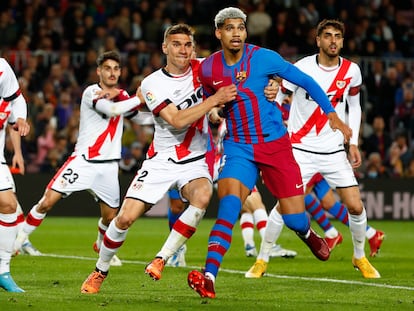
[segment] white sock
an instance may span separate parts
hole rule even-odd
[[[277,240],[283,228],[284,222],[282,217],[274,207],[270,213],[268,219],[264,237],[262,240],[259,254],[256,259],[261,259],[268,263],[269,257],[271,249],[274,244]]]
[[[173,227],[167,239],[161,249],[157,254],[156,257],[161,257],[166,261],[192,236],[205,213],[205,210],[199,208],[192,205],[189,205],[187,209],[181,215]],[[185,226],[180,226],[180,228],[183,227],[183,232],[176,231],[178,230],[177,223],[181,223]]]
[[[370,227],[366,230],[366,234],[365,235],[368,240],[372,238],[376,233],[377,232],[376,229],[375,229],[371,227]]]
[[[37,212],[36,207],[37,209],[38,204],[37,204],[33,206],[29,213],[31,216],[33,218],[37,220],[41,221],[46,217],[47,213],[43,213]],[[27,224],[27,218],[23,225],[22,230],[28,235],[29,235],[34,231],[35,231],[40,224],[36,226]]]
[[[104,225],[102,222],[102,217],[101,217],[98,222],[98,230],[96,244],[98,248],[99,249],[100,249],[104,235],[108,228],[108,226]]]
[[[325,237],[332,238],[333,238],[337,237],[339,233],[335,227],[332,227],[325,232]]]
[[[249,213],[243,213],[240,218],[240,224],[242,237],[244,242],[244,246],[248,245],[253,247],[255,246],[254,235],[254,222],[253,215]]]
[[[5,272],[10,272],[10,262],[12,254],[14,242],[17,234],[17,213],[9,214],[4,214],[0,213],[0,222],[2,223],[9,224],[6,226],[0,225],[0,274],[7,273]]]
[[[105,234],[104,239],[107,239],[119,245],[119,247],[115,248],[108,248],[105,243],[101,243],[100,251],[98,260],[96,266],[100,271],[107,272],[110,266],[110,262],[112,258],[118,251],[121,246],[125,240],[127,235],[128,229],[124,230],[117,228],[115,220],[112,220]]]
[[[360,215],[352,215],[348,213],[349,223],[349,227],[352,237],[353,244],[354,248],[354,256],[357,260],[365,256],[364,245],[365,247],[365,235],[367,223],[367,216],[364,207]]]
[[[268,219],[268,215],[266,210],[261,208],[256,210],[255,210],[253,214],[254,220],[256,227],[257,228],[262,240],[264,237],[265,231],[267,224]]]

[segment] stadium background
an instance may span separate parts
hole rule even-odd
[[[414,164],[412,146],[414,127],[414,80],[412,75],[414,60],[414,1],[360,0],[341,1],[325,0],[310,1],[290,0],[263,0],[215,1],[211,0],[157,1],[138,0],[134,1],[55,1],[39,0],[27,1],[9,0],[0,3],[0,44],[1,56],[9,60],[15,71],[29,106],[29,120],[32,125],[32,134],[23,143],[28,173],[24,176],[15,175],[19,199],[26,212],[39,199],[52,174],[72,150],[76,131],[80,95],[85,86],[96,81],[94,61],[98,52],[114,48],[122,54],[125,65],[120,85],[132,94],[145,76],[161,66],[164,60],[159,50],[163,31],[171,23],[186,22],[195,27],[198,56],[205,56],[216,50],[218,41],[213,37],[213,16],[220,8],[231,5],[240,7],[248,13],[249,41],[277,50],[283,56],[292,61],[304,55],[316,52],[314,40],[316,23],[323,18],[340,18],[347,26],[343,54],[359,64],[363,74],[362,105],[364,116],[361,134],[361,145],[365,163],[358,172],[369,219],[395,219],[412,220],[414,216],[413,177]],[[403,132],[407,139],[404,154],[400,158],[400,171],[391,163],[387,152],[382,155],[381,167],[387,173],[377,178],[368,178],[369,154],[364,143],[371,133],[374,116],[379,114],[384,118],[386,130],[394,143],[398,134]],[[152,133],[148,126],[137,127],[127,123],[123,143],[123,172],[121,182],[123,192],[132,178],[132,173],[142,159]],[[77,193],[59,203],[50,215],[98,215],[98,210],[88,193]],[[269,209],[275,202],[260,184],[266,205]],[[215,196],[207,215],[213,217],[217,204]],[[134,165],[128,164],[137,148],[141,149]],[[152,215],[164,215],[166,207],[163,203]],[[10,145],[6,143],[6,158],[10,160]]]

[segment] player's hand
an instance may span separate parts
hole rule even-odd
[[[264,91],[265,97],[266,97],[268,101],[274,102],[276,98],[277,94],[279,90],[279,84],[276,80],[272,79],[269,79],[268,85],[265,87]]]
[[[236,99],[237,93],[237,89],[235,85],[231,83],[231,85],[220,87],[214,95],[209,98],[213,97],[215,101],[215,106],[220,108],[224,107],[226,103],[230,102]]]
[[[349,148],[349,154],[348,156],[351,164],[353,168],[357,168],[362,164],[362,160],[360,152],[357,146],[355,145],[350,145]]]
[[[141,87],[138,87],[136,93],[136,95],[139,99],[141,103],[145,103],[145,100],[142,94]]]
[[[13,130],[14,130],[19,132],[20,136],[26,136],[30,131],[30,126],[25,119],[19,118],[18,118],[13,126]]]
[[[339,130],[343,133],[345,143],[349,142],[350,139],[352,135],[352,129],[339,118],[336,112],[332,112],[328,114],[328,117],[330,126],[334,131]]]
[[[17,154],[14,154],[13,158],[12,159],[12,163],[11,170],[17,172],[18,170],[19,174],[24,175],[25,171],[24,161],[23,157],[21,153]]]
[[[222,123],[221,122],[225,119],[220,116],[220,108],[215,107],[211,109],[208,114],[208,119],[211,123],[216,124]]]

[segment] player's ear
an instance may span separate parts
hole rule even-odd
[[[218,28],[216,28],[215,31],[215,35],[218,40],[221,40],[221,30]]]
[[[165,55],[167,55],[168,54],[167,45],[164,41],[162,44],[162,50]]]

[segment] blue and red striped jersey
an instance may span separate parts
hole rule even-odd
[[[277,76],[284,78],[307,89],[311,88],[315,99],[322,98],[324,111],[334,111],[325,105],[331,106],[329,101],[313,79],[303,73],[290,63],[282,58],[277,52],[250,44],[245,44],[243,55],[239,62],[230,66],[226,64],[222,51],[216,52],[203,61],[199,73],[200,80],[203,86],[204,97],[207,97],[215,93],[220,87],[233,84],[237,86],[238,94],[236,100],[227,104],[223,111],[227,124],[227,133],[225,138],[239,143],[254,144],[272,141],[286,134],[286,128],[283,123],[281,110],[275,102],[268,101],[264,94],[264,90],[270,78]]]

